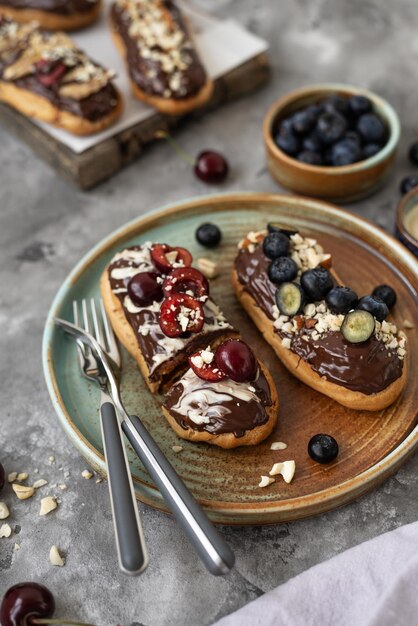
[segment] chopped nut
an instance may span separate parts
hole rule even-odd
[[[5,538],[10,537],[11,533],[12,535],[12,530],[9,524],[7,523],[5,523],[0,526],[0,538],[7,537]]]
[[[9,509],[6,503],[0,501],[0,520],[3,520],[9,517],[10,513]]]
[[[26,480],[28,478],[29,474],[25,472],[24,472],[17,474],[17,481],[21,482]]]
[[[283,478],[286,483],[290,483],[292,480],[294,476],[296,467],[295,462],[294,460],[291,460],[283,462],[283,465],[281,473]]]
[[[283,466],[283,464],[282,462],[281,462],[274,463],[274,464],[269,472],[269,475],[272,476],[281,474]]]
[[[65,484],[59,484],[58,486],[60,490],[65,490],[67,489],[67,485]]]
[[[266,487],[275,482],[274,478],[270,478],[272,477],[262,475],[261,478],[260,482],[258,486],[262,488]]]
[[[44,479],[39,479],[33,483],[33,486],[36,490],[37,489],[49,483]]]
[[[281,342],[282,346],[287,349],[290,349],[291,347],[291,343],[292,343],[290,338],[286,337],[284,337]]]
[[[197,266],[198,268],[206,278],[212,279],[219,275],[219,267],[216,263],[209,259],[205,258],[198,258],[197,261]]]
[[[11,483],[15,481],[17,477],[17,472],[13,472],[8,474],[8,482]]]
[[[84,479],[88,480],[92,478],[93,477],[93,473],[86,469],[81,473],[81,474]]]
[[[50,562],[52,565],[61,567],[65,565],[65,561],[61,556],[57,547],[57,546],[53,545],[50,550],[49,554],[49,558]]]
[[[20,550],[21,547],[20,544],[16,543],[14,545],[14,550],[16,551]]]
[[[47,496],[47,497],[41,499],[41,506],[39,514],[41,516],[43,516],[48,514],[57,508],[57,502],[55,497],[51,496]]]
[[[415,325],[409,320],[405,319],[403,323],[404,328],[408,330],[409,329],[414,329],[415,327]]]
[[[17,483],[12,483],[12,487],[18,499],[23,500],[27,499],[33,496],[33,495],[35,491],[33,487],[31,486],[22,485]]]
[[[324,267],[329,268],[332,266],[332,258],[331,254],[321,254],[319,258],[319,265],[320,265]]]
[[[97,483],[95,484],[98,484],[102,482],[103,480],[103,479],[99,477],[100,478],[97,478],[95,482]]]
[[[55,462],[55,458],[52,454],[48,459],[49,463],[52,464]]]
[[[286,443],[282,442],[273,442],[270,447],[270,449],[275,451],[279,450],[283,450],[287,448],[288,447]]]
[[[305,327],[308,329],[314,328],[317,324],[317,322],[316,318],[310,318],[305,320]]]
[[[173,444],[172,449],[175,453],[178,453],[182,451],[183,449],[183,447],[179,445],[174,445]]]

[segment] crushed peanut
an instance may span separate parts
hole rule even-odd
[[[34,495],[35,489],[31,486],[22,485],[17,483],[13,483],[12,485],[12,489],[13,489],[18,499],[23,500],[31,498]]]
[[[6,503],[1,501],[0,502],[0,520],[3,520],[9,517],[10,513],[9,509]]]
[[[259,487],[264,488],[275,482],[275,479],[269,476],[262,475],[261,478],[260,482],[258,485]]]
[[[205,277],[209,279],[213,279],[218,276],[220,272],[219,267],[215,262],[206,258],[199,258],[196,263],[197,267],[202,273]]]
[[[273,442],[270,447],[270,450],[276,451],[285,449],[288,447],[286,443],[282,442]]]
[[[11,483],[15,481],[17,477],[17,472],[12,472],[8,474],[8,482]]]
[[[57,501],[55,497],[51,496],[47,496],[47,497],[41,499],[41,506],[39,514],[41,516],[47,515],[58,507]]]
[[[65,565],[65,561],[62,556],[61,556],[57,547],[57,546],[53,545],[50,549],[49,556],[50,563],[55,566],[57,566],[61,567]]]
[[[48,480],[47,482],[46,480],[41,478],[41,479],[36,480],[33,484],[33,487],[36,489],[38,489],[48,484]]]
[[[0,538],[7,538],[11,536],[12,532],[11,526],[7,523],[5,523],[0,526]]]

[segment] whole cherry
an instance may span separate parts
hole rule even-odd
[[[156,272],[140,272],[131,278],[128,284],[127,291],[128,289],[128,294],[134,304],[141,307],[145,307],[155,302],[160,302],[163,298],[163,294],[162,287],[158,280],[159,276]]]
[[[249,346],[243,340],[230,339],[220,345],[215,352],[215,362],[217,367],[233,380],[236,382],[251,382],[257,377],[258,365],[256,357]]]
[[[53,595],[49,589],[41,584],[33,582],[23,582],[10,587],[6,592],[3,598],[0,608],[0,620],[1,626],[34,626],[46,624],[55,624],[79,626],[95,626],[76,621],[63,619],[51,619],[55,610],[55,600]]]
[[[172,146],[179,156],[193,167],[195,175],[201,180],[209,184],[220,184],[225,180],[229,172],[229,165],[227,160],[221,153],[211,150],[202,151],[194,160],[189,153],[184,151],[168,132],[160,130],[156,133],[155,137],[166,139]]]

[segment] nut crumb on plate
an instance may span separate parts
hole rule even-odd
[[[17,481],[22,482],[26,480],[28,478],[29,474],[26,472],[21,472],[23,473],[18,473],[17,477]]]
[[[409,329],[414,329],[415,327],[415,325],[409,320],[405,319],[403,323],[404,328],[408,330]]]
[[[48,481],[45,481],[47,480],[40,478],[42,479],[39,479],[33,483],[33,486],[36,490],[37,489],[46,485],[47,483],[48,485]]]
[[[12,487],[18,499],[23,500],[27,499],[33,496],[35,491],[35,489],[31,486],[22,485],[17,483],[12,483]]]
[[[260,482],[258,486],[262,488],[266,487],[275,482],[275,479],[269,476],[266,476],[262,475],[261,478]]]
[[[17,476],[17,472],[12,472],[8,474],[8,481],[9,483],[13,483],[16,480]]]
[[[12,532],[12,530],[9,524],[7,523],[5,523],[0,526],[0,538],[4,538],[3,537],[7,538],[11,536]]]
[[[0,504],[0,520],[3,520],[9,517],[10,513],[9,509],[6,503],[1,501]]]
[[[41,506],[39,514],[41,516],[47,515],[48,514],[57,508],[58,504],[56,498],[53,496],[47,496],[47,497],[41,499]]]
[[[276,451],[279,450],[283,450],[287,448],[288,447],[286,443],[282,442],[273,442],[270,447],[270,450]]]
[[[82,477],[87,480],[91,479],[93,477],[93,473],[86,469],[85,468],[81,474]]]
[[[183,447],[179,445],[174,445],[173,444],[172,449],[175,453],[178,453],[182,451],[183,449]]]
[[[64,566],[65,562],[65,561],[60,554],[58,549],[57,546],[53,545],[50,549],[49,556],[50,563],[55,566],[59,566],[60,567]]]

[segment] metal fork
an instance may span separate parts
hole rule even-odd
[[[148,562],[146,549],[141,525],[122,433],[115,406],[107,390],[108,378],[101,362],[91,348],[78,339],[77,344],[80,367],[84,376],[99,385],[101,391],[100,418],[102,437],[107,468],[110,495],[119,565],[123,572],[130,575],[137,575],[145,569]],[[82,300],[81,305],[82,324],[80,323],[79,306],[77,302],[73,301],[73,312],[75,324],[83,328],[94,336],[116,370],[120,368],[120,356],[118,346],[104,310],[102,301],[100,302],[101,316],[97,311],[95,301],[91,298],[90,307],[92,326],[86,300]]]

